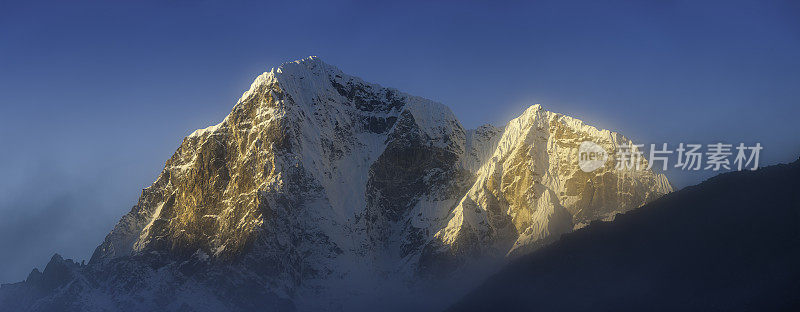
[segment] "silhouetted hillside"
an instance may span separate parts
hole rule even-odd
[[[620,216],[613,222],[592,224],[586,228],[564,236],[556,243],[514,262],[452,307],[451,311],[651,311],[656,310],[735,311],[800,310],[800,159],[791,164],[773,166],[754,171],[726,173],[664,197],[639,209]]]

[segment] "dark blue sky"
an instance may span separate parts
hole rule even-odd
[[[469,129],[485,122],[501,125],[533,103],[542,103],[546,109],[578,117],[590,124],[618,131],[641,143],[680,142],[763,143],[762,164],[793,161],[800,154],[800,4],[787,1],[627,1],[449,2],[431,1],[376,4],[371,1],[327,2],[135,1],[59,1],[35,3],[0,1],[0,143],[5,149],[0,155],[0,282],[21,281],[34,266],[42,267],[54,252],[84,260],[123,213],[127,212],[144,189],[154,180],[185,134],[221,121],[255,76],[283,62],[317,54],[325,61],[361,78],[446,103]],[[697,183],[712,173],[689,174],[670,170],[667,174],[678,187]]]

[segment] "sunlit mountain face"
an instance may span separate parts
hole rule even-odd
[[[19,311],[279,311],[444,309],[510,260],[530,254],[595,221],[613,221],[617,215],[633,210],[673,191],[665,177],[648,169],[626,170],[609,161],[587,170],[579,164],[581,143],[590,142],[613,156],[619,146],[633,143],[618,133],[595,128],[579,120],[534,105],[505,125],[465,129],[446,105],[366,82],[312,57],[282,65],[258,76],[221,123],[195,132],[185,137],[158,177],[97,248],[88,263],[79,264],[55,255],[43,271],[34,270],[24,282],[2,286],[0,305]]]

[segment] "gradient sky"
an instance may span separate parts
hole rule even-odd
[[[34,266],[41,269],[54,252],[79,260],[86,259],[120,217],[134,205],[142,189],[150,185],[186,134],[221,121],[258,74],[282,63],[315,54],[349,74],[448,104],[468,129],[487,122],[501,125],[535,103],[541,103],[546,109],[574,116],[599,127],[613,129],[640,143],[715,142],[760,142],[765,148],[761,156],[762,165],[793,161],[800,155],[800,4],[789,1],[626,1],[448,2],[434,1],[376,4],[371,1],[329,2],[300,1],[267,3],[219,1],[67,1],[41,2],[0,0],[0,145],[0,258],[0,282],[21,281]],[[714,173],[666,172],[677,187],[695,184]]]

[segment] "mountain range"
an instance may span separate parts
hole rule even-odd
[[[599,145],[613,158],[619,145],[633,143],[621,134],[593,127],[579,120],[534,105],[502,127],[488,125],[465,130],[450,109],[443,104],[363,81],[313,57],[285,64],[259,75],[222,122],[185,137],[156,180],[100,244],[86,264],[54,256],[42,272],[35,268],[25,281],[0,287],[0,306],[17,311],[278,311],[439,309],[445,307],[510,260],[519,259],[558,240],[564,234],[589,227],[645,205],[673,191],[665,176],[646,170],[617,169],[612,161],[589,173],[578,166],[580,144],[588,141]]]

